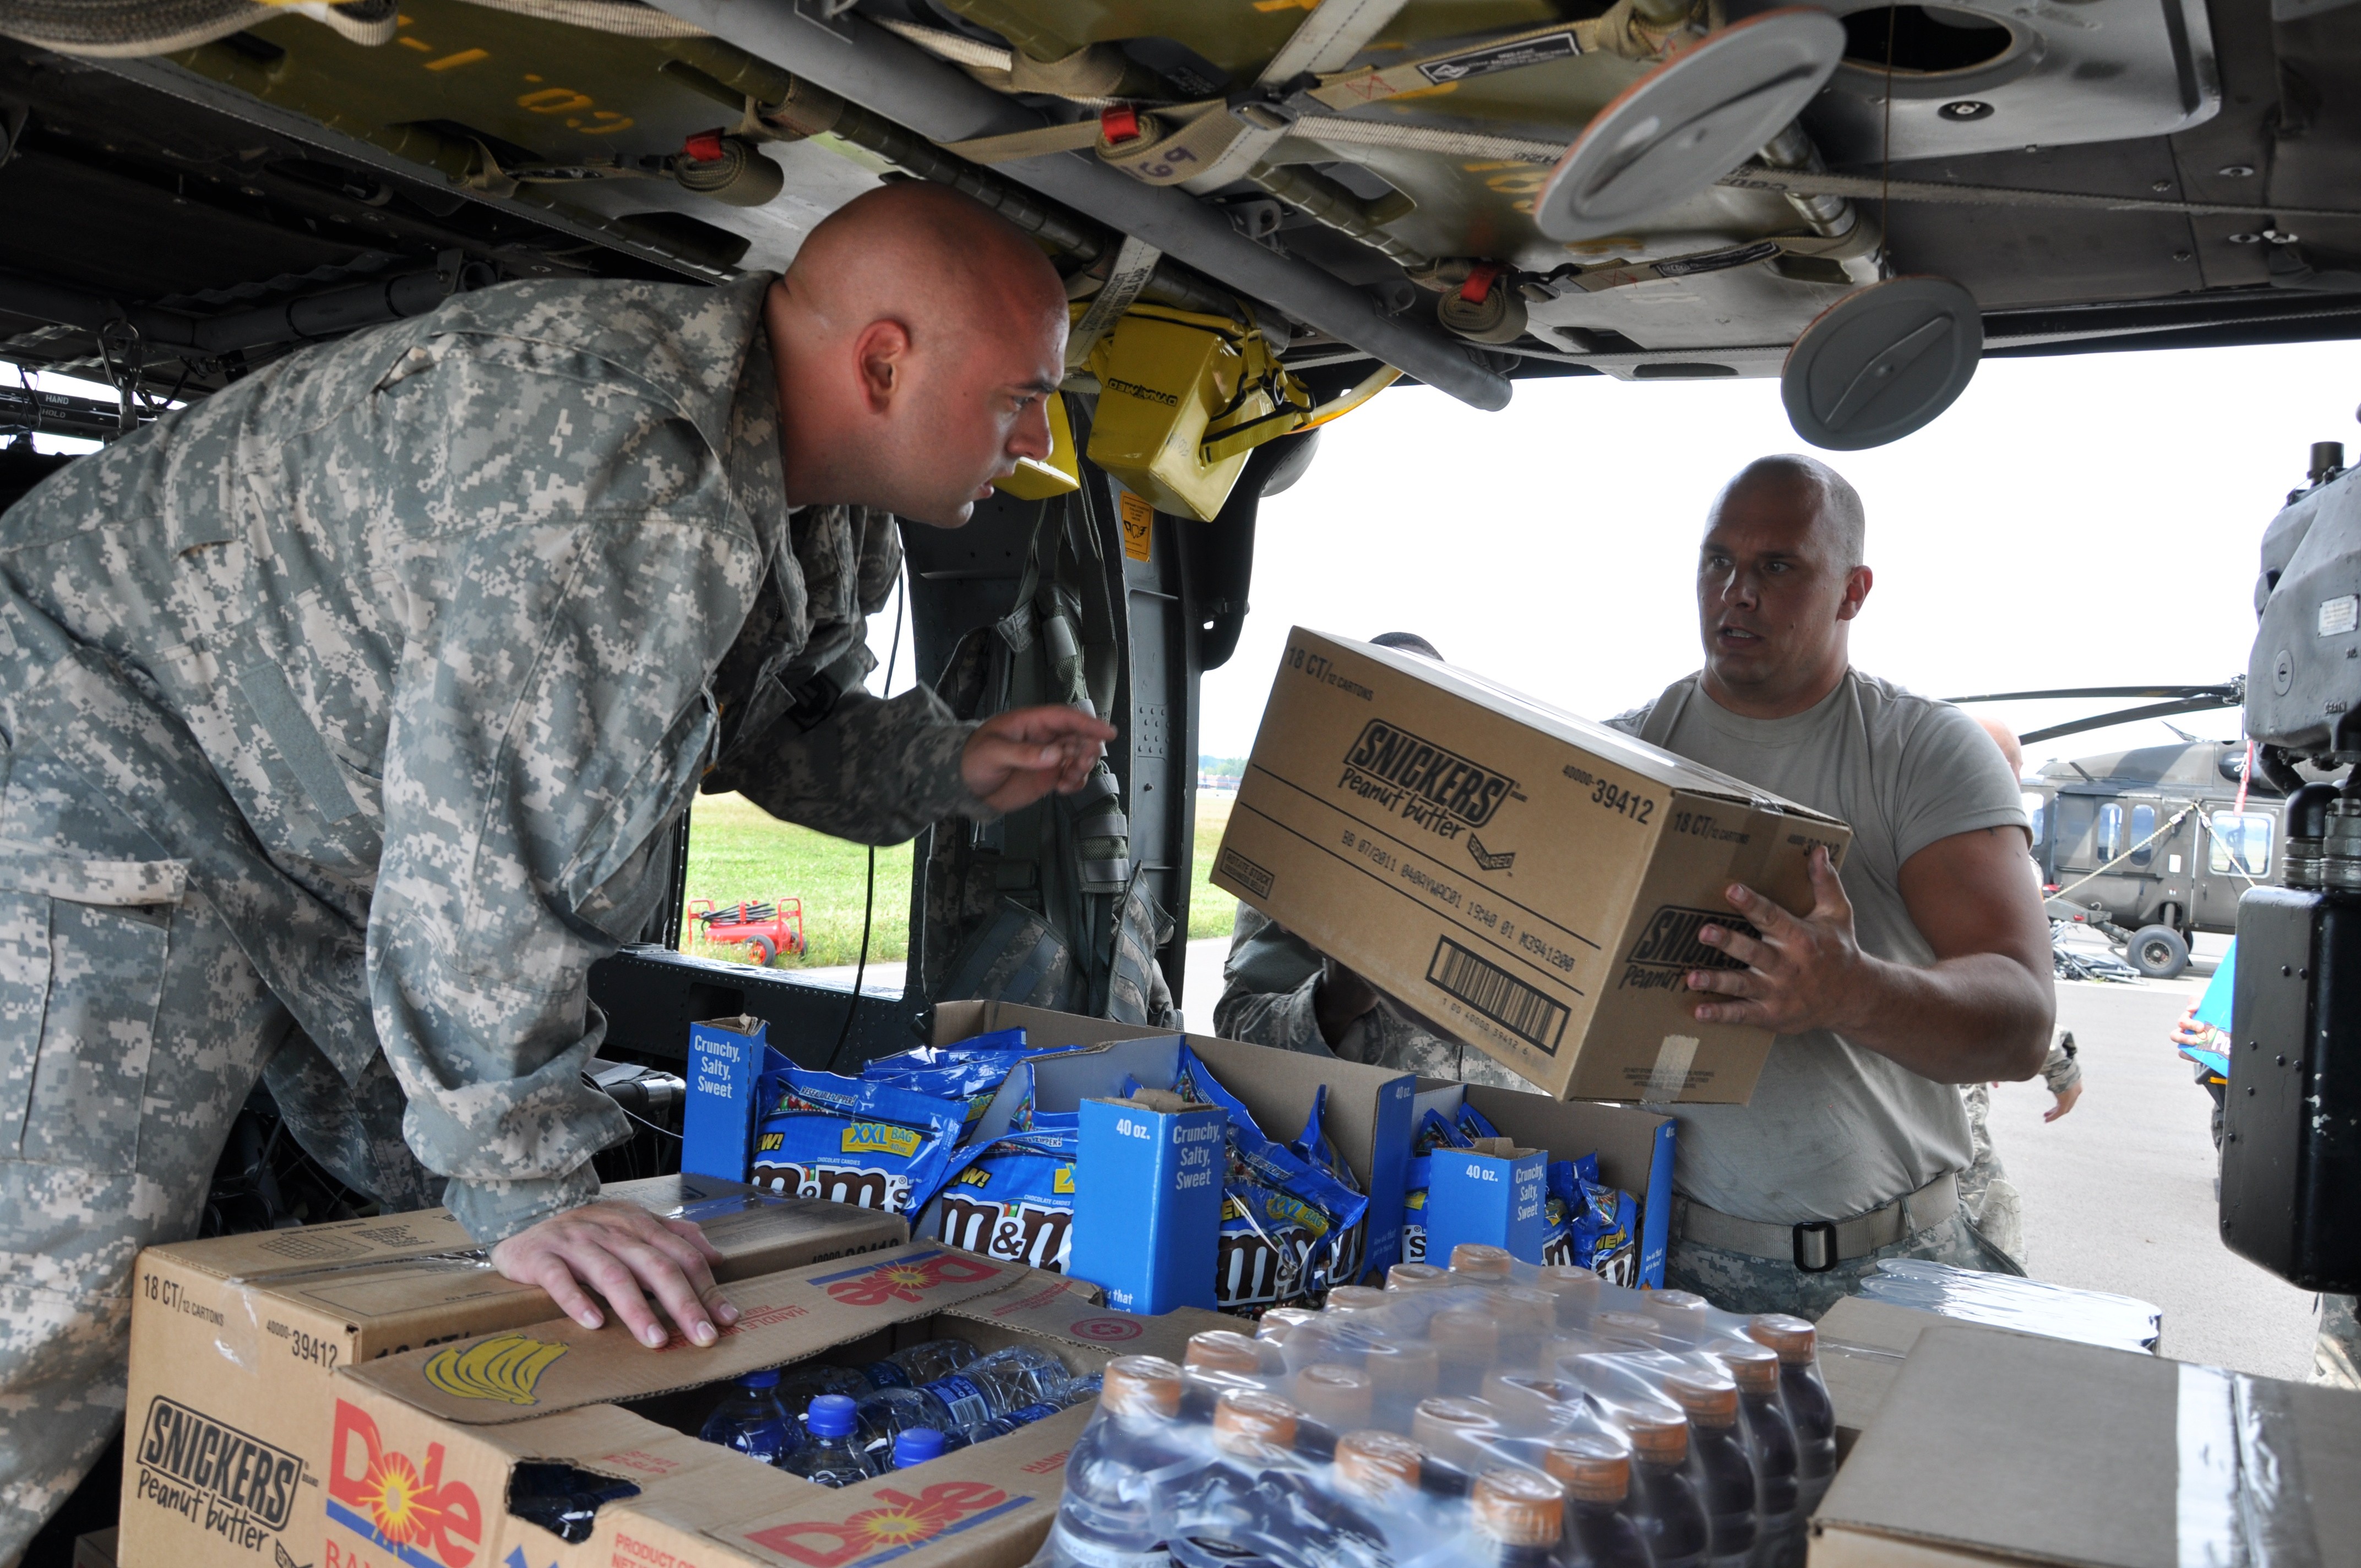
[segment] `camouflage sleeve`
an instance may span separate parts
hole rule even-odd
[[[775,817],[855,842],[884,845],[901,842],[950,816],[988,820],[994,814],[969,792],[961,775],[961,757],[976,723],[959,719],[931,690],[922,685],[884,699],[855,685],[840,697],[827,718],[807,731],[790,716],[779,719],[769,734],[741,748],[705,781],[708,792],[735,790]],[[866,648],[857,644],[849,657],[866,658]]]
[[[1323,1056],[1334,1054],[1319,1027],[1313,1003],[1323,970],[1319,955],[1300,938],[1243,902],[1238,906],[1232,948],[1224,966],[1224,989],[1213,1010],[1214,1032],[1222,1037]]]
[[[587,995],[588,970],[640,925],[660,886],[660,846],[709,758],[716,722],[703,681],[733,636],[761,575],[761,552],[744,526],[637,513],[486,524],[466,535],[457,589],[406,658],[392,702],[384,784],[385,845],[367,940],[372,1009],[382,1045],[407,1097],[404,1136],[428,1168],[449,1177],[445,1203],[486,1244],[598,1195],[590,1155],[627,1135],[623,1115],[579,1076],[606,1030]]]

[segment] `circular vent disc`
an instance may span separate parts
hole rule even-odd
[[[1846,296],[1816,318],[1793,345],[1782,367],[1782,399],[1795,431],[1813,446],[1848,452],[1883,445],[1917,431],[1940,415],[1963,391],[1975,374],[1982,345],[1981,313],[1972,294],[1955,281],[1933,276],[1906,276],[1880,282]]]
[[[1792,5],[1763,14],[1717,31],[1642,75],[1595,116],[1557,163],[1535,202],[1533,222],[1544,236],[1560,241],[1601,237],[1697,193],[1752,158],[1801,111],[1833,72],[1847,45],[1843,26],[1826,11]]]

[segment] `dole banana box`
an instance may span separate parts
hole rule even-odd
[[[335,1493],[329,1484],[334,1374],[377,1358],[522,1328],[561,1315],[543,1291],[500,1277],[456,1219],[440,1210],[180,1244],[145,1250],[136,1265],[119,1548],[123,1563],[213,1568],[319,1568],[322,1530]],[[714,1273],[725,1281],[900,1245],[907,1232],[895,1216],[763,1193],[735,1181],[669,1177],[608,1186],[605,1195],[697,1222],[723,1255]],[[492,1367],[489,1352],[470,1364],[469,1375],[494,1386],[534,1376],[529,1349]]]
[[[910,1568],[1016,1568],[1036,1552],[1056,1512],[1067,1453],[1092,1409],[1089,1402],[1003,1437],[840,1491],[821,1487],[693,1437],[723,1380],[819,1354],[854,1363],[924,1339],[956,1334],[986,1352],[1018,1343],[1049,1350],[1078,1375],[1099,1370],[1115,1354],[1183,1354],[1189,1334],[1235,1321],[1199,1310],[1141,1318],[1106,1310],[1080,1282],[937,1245],[913,1245],[741,1281],[730,1291],[742,1315],[711,1349],[680,1340],[652,1353],[612,1326],[592,1332],[562,1318],[345,1367],[332,1378],[320,1439],[324,1508],[315,1535],[287,1545],[296,1563],[324,1568],[843,1568],[906,1559]],[[555,1468],[572,1491],[615,1490],[570,1541],[511,1508],[548,1469],[520,1473],[523,1464]]]
[[[1722,895],[1731,882],[1747,883],[1793,911],[1811,906],[1806,855],[1825,845],[1841,866],[1850,836],[1845,824],[1447,664],[1297,628],[1291,630],[1211,880],[1558,1099],[1742,1103],[1750,1097],[1773,1038],[1763,1028],[1697,1022],[1686,974],[1734,963],[1697,938],[1708,922],[1743,929]]]

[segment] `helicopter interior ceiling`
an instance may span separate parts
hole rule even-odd
[[[1986,0],[1772,7],[1757,0],[0,0],[0,357],[182,397],[204,393],[287,349],[500,279],[562,276],[717,277],[785,264],[819,217],[883,178],[953,181],[1036,232],[1083,300],[1123,277],[1126,235],[1151,302],[1251,314],[1303,382],[1329,397],[1385,363],[1479,406],[1499,407],[1520,377],[1596,373],[1641,379],[1775,374],[1815,319],[1884,280],[1934,274],[1971,295],[1964,354],[1983,356],[2361,336],[2361,5],[2332,0]],[[35,409],[47,429],[98,434],[118,416],[105,404]],[[27,422],[15,391],[0,393],[0,422]]]

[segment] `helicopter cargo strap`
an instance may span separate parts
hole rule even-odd
[[[1675,1199],[1672,1225],[1678,1239],[1745,1255],[1792,1262],[1800,1272],[1823,1273],[1842,1263],[1863,1257],[1953,1217],[1960,1210],[1956,1174],[1947,1172],[1920,1189],[1871,1211],[1839,1222],[1810,1221],[1787,1225],[1731,1216],[1681,1196]]]

